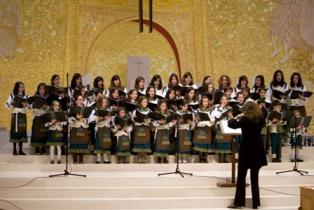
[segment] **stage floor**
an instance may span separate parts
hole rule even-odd
[[[10,144],[4,143],[6,134],[2,133],[0,155],[0,209],[39,209],[43,210],[72,209],[129,209],[162,210],[166,209],[175,210],[205,209],[218,210],[225,209],[233,200],[235,188],[220,188],[216,186],[217,182],[230,178],[231,172],[231,164],[223,164],[212,162],[207,164],[191,163],[181,164],[180,169],[185,172],[192,172],[194,176],[182,178],[177,175],[158,177],[158,173],[175,171],[175,163],[167,164],[95,164],[71,165],[70,169],[73,173],[86,174],[87,178],[73,177],[46,178],[50,175],[63,172],[64,165],[49,165],[47,156],[39,156],[29,155],[12,157]],[[287,161],[282,163],[270,163],[260,171],[260,180],[262,209],[268,209],[297,210],[300,202],[299,193],[299,186],[314,186],[314,147],[306,147],[303,151],[307,161],[299,164],[299,168],[310,172],[308,176],[301,176],[295,173],[276,175],[277,171],[292,169],[293,164]],[[251,196],[250,188],[247,188],[247,210],[251,207]],[[283,154],[289,154],[290,148],[285,147]],[[33,177],[42,177],[36,179],[32,181]],[[251,182],[248,177],[247,182]]]

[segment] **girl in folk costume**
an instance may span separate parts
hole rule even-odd
[[[305,102],[306,98],[304,94],[304,91],[308,91],[307,90],[302,81],[301,75],[299,73],[295,72],[291,75],[290,82],[290,89],[292,90],[289,95],[290,101],[290,108],[289,106],[290,111],[299,110],[302,116],[306,116]],[[296,94],[292,93],[294,92],[298,93]]]
[[[65,142],[64,143],[63,132],[64,126],[68,123],[65,121],[61,122],[57,120],[55,116],[55,112],[60,112],[61,110],[62,112],[60,103],[57,101],[53,101],[51,105],[51,112],[47,114],[51,116],[51,118],[50,122],[45,123],[45,126],[49,128],[48,131],[48,136],[47,145],[50,146],[50,163],[53,164],[55,163],[55,149],[57,149],[57,163],[61,165],[61,146],[64,146]]]
[[[132,119],[134,123],[133,147],[132,151],[138,154],[138,162],[141,163],[145,163],[147,160],[147,154],[152,152],[151,147],[151,131],[149,114],[151,111],[148,107],[148,102],[146,97],[142,96],[139,99],[139,108],[135,110],[134,111],[132,115]]]
[[[283,115],[282,109],[282,105],[279,100],[274,102],[273,110],[269,113],[267,125],[269,126],[269,130],[271,143],[272,151],[272,162],[281,162],[281,151],[282,135],[284,131],[283,127],[286,123],[286,122]]]
[[[306,130],[303,123],[304,117],[303,118],[300,111],[296,109],[296,110],[293,111],[293,117],[295,121],[296,125],[295,128],[290,128],[291,132],[291,142],[290,140],[291,146],[291,162],[294,162],[295,159],[295,157],[297,162],[303,162],[303,161],[300,157],[300,150],[302,149],[303,137],[304,133],[305,135]],[[295,151],[295,145],[296,147],[296,154],[294,153]],[[295,131],[293,130],[296,129]]]
[[[181,162],[187,162],[187,157],[188,159],[191,155],[192,149],[192,133],[195,126],[194,118],[193,113],[189,111],[189,107],[188,102],[187,100],[182,100],[179,104],[178,110],[176,113],[178,116],[178,125],[176,133],[176,137],[178,138],[178,145],[177,149],[179,154],[179,158],[181,159]]]
[[[69,121],[70,137],[70,145],[69,150],[72,154],[74,163],[84,163],[84,154],[90,153],[89,152],[89,132],[88,127],[89,129],[88,120],[89,114],[84,114],[84,109],[88,109],[83,106],[84,99],[82,95],[76,95],[74,96],[75,102],[75,107],[71,107],[68,120]]]
[[[157,109],[158,99],[158,98],[156,94],[156,89],[152,86],[148,86],[150,87],[147,87],[146,91],[146,95],[148,102],[148,107],[153,111],[155,111]]]
[[[40,83],[37,88],[37,90],[35,96],[36,98],[34,102],[31,106],[31,107],[33,111],[33,119],[32,130],[31,141],[30,145],[35,148],[35,153],[38,154],[42,154],[46,153],[46,143],[48,135],[48,129],[46,128],[44,123],[42,119],[42,116],[47,113],[48,109],[47,102],[47,91],[45,83]],[[42,107],[35,105],[36,101],[40,98],[46,103],[42,104],[38,104]]]
[[[128,97],[125,102],[125,107],[127,112],[131,115],[133,112],[133,111],[137,109],[138,103],[137,104],[138,98],[138,91],[135,89],[131,89],[128,93]]]
[[[231,98],[233,98],[237,95],[236,94],[234,90],[231,86],[231,81],[230,77],[226,75],[223,75],[219,78],[218,83],[218,89],[219,90],[215,91],[214,98],[214,104],[219,104],[220,102],[221,97],[225,94],[226,94],[225,91],[227,89],[232,89],[232,93],[230,95]]]
[[[109,89],[116,89],[120,90],[120,96],[124,98],[127,93],[127,89],[126,88],[122,86],[121,80],[119,75],[114,75],[111,79],[110,85]]]
[[[220,123],[221,120],[224,120],[232,117],[231,107],[228,104],[228,97],[225,95],[223,95],[220,101],[220,104],[215,106],[211,114],[215,119],[216,124],[215,125],[215,129],[214,150],[215,152],[218,156],[218,162],[227,162],[227,154],[231,154],[231,143],[229,140],[225,140],[222,134]]]
[[[111,88],[110,90],[109,103],[110,109],[114,112],[116,112],[120,107],[124,107],[123,93],[117,88]]]
[[[259,99],[259,95],[258,93],[260,89],[265,89],[265,80],[263,75],[257,75],[255,78],[254,82],[254,86],[251,88],[250,92],[252,97],[250,97],[254,100],[255,100]]]
[[[10,136],[10,140],[13,144],[13,155],[26,155],[23,151],[23,143],[27,143],[27,129],[26,122],[27,124],[26,117],[26,109],[28,105],[26,101],[28,97],[25,93],[25,87],[23,82],[19,81],[15,83],[12,94],[9,97],[6,103],[6,107],[8,108],[12,108],[11,123]],[[19,150],[17,153],[17,143],[19,146]]]
[[[212,106],[214,103],[215,88],[213,83],[209,82],[210,83],[206,83],[202,88],[201,90],[200,88],[200,93],[199,97],[200,99],[203,95],[204,96],[208,97],[209,101],[209,105]]]
[[[156,158],[157,156],[157,162],[160,163],[168,163],[168,155],[170,152],[171,146],[170,148],[171,131],[170,129],[176,124],[176,120],[175,119],[171,119],[171,114],[167,109],[167,102],[164,100],[160,100],[158,103],[158,111],[154,112],[158,114],[163,117],[160,119],[154,119],[153,124],[155,130],[154,131],[154,143],[155,147],[154,154]]]
[[[196,90],[198,89],[197,85],[195,84],[194,83],[192,74],[189,72],[185,72],[182,78],[180,86],[187,87],[191,87]]]
[[[177,110],[177,102],[175,94],[175,90],[173,89],[168,89],[168,91],[165,98],[167,103],[167,108],[170,110],[168,111],[176,112]]]
[[[101,157],[103,154],[103,159],[104,163],[110,163],[111,149],[112,148],[111,131],[112,124],[109,107],[109,99],[103,96],[99,96],[97,99],[97,106],[95,110],[94,109],[92,114],[91,114],[90,120],[94,120],[96,121],[95,132],[96,133],[94,152],[97,156],[96,164],[97,162],[97,164],[101,163]]]
[[[238,83],[235,89],[235,92],[237,93],[239,92],[243,92],[241,91],[245,88],[248,88],[248,80],[247,76],[243,75],[239,77]]]
[[[168,83],[167,87],[166,85],[165,88],[165,92],[167,93],[169,89],[173,89],[179,85],[179,78],[177,74],[176,73],[172,73],[169,78]]]
[[[273,92],[278,91],[279,91],[282,93],[286,93],[289,89],[289,88],[286,82],[285,83],[283,72],[280,70],[276,70],[273,76],[273,80],[270,83],[270,85],[268,89],[267,95],[266,97],[271,99],[272,101],[275,100],[279,100],[283,103],[286,103],[286,95],[284,94],[277,94]]]
[[[104,80],[101,76],[97,76],[94,80],[93,84],[93,88],[96,89],[97,89],[97,91],[102,93],[102,95],[106,96],[104,97],[109,97],[109,95],[110,93],[108,88],[105,88],[104,81]]]
[[[164,98],[166,93],[164,88],[163,87],[162,79],[161,79],[160,75],[157,74],[153,76],[149,85],[150,86],[156,87],[155,88],[156,92],[156,96],[160,98]]]
[[[207,157],[208,153],[212,153],[213,151],[212,136],[211,128],[212,130],[212,125],[214,125],[215,119],[211,114],[211,110],[209,105],[209,101],[208,97],[204,96],[202,96],[200,102],[200,106],[196,111],[196,126],[194,130],[193,143],[194,145],[193,150],[199,152],[199,159],[201,163],[206,163],[208,162]]]
[[[145,84],[145,80],[144,77],[140,76],[136,78],[134,85],[134,90],[135,88],[138,92],[138,96],[145,96],[146,94]]]
[[[261,140],[263,143],[263,147],[266,155],[268,152],[270,144],[268,136],[268,128],[265,122],[264,127],[263,125],[260,135]],[[255,102],[259,105],[259,107],[262,111],[263,117],[265,120],[266,123],[267,120],[267,117],[269,113],[266,103],[264,100],[259,99]],[[261,88],[260,91],[262,90]]]
[[[184,99],[188,101],[189,105],[189,110],[193,112],[198,109],[199,105],[199,103],[197,99],[198,98],[196,92],[196,90],[191,87],[190,87],[188,88],[187,88]]]
[[[75,73],[72,78],[71,81],[70,87],[69,87],[68,91],[68,95],[70,98],[70,106],[73,106],[75,104],[74,99],[75,92],[79,91],[79,89],[84,89],[82,82],[82,78],[81,74],[77,73]]]
[[[208,75],[204,77],[202,83],[202,87],[201,85],[198,89],[199,94],[200,93],[204,92],[205,89],[206,91],[206,86],[210,83],[212,83],[212,79],[211,76]]]
[[[114,118],[114,127],[112,130],[114,134],[117,139],[116,153],[117,163],[129,163],[129,158],[131,154],[130,151],[130,143],[131,136],[132,126],[124,108],[120,107],[117,112],[117,113]]]
[[[246,87],[247,88],[243,88],[241,92],[243,94],[245,101],[245,103],[249,101],[253,101],[254,103],[254,100],[249,96],[251,96],[250,93],[250,88]]]
[[[236,103],[235,96],[236,98],[236,94],[234,97],[233,94],[234,89],[232,87],[228,87],[224,89],[224,95],[226,95],[228,99],[228,101],[231,105],[231,103]]]

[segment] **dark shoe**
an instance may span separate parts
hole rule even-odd
[[[122,163],[122,157],[117,157],[116,163],[117,162],[118,164]]]
[[[303,160],[301,159],[297,159],[297,162],[303,162]]]
[[[252,209],[258,209],[258,206],[253,206]]]
[[[46,154],[46,148],[44,147],[42,147],[40,153],[42,155]]]
[[[16,149],[14,150],[13,151],[13,155],[17,155],[18,154]]]
[[[169,162],[167,158],[168,157],[164,157],[163,159],[163,163],[164,163],[168,164]]]
[[[242,209],[244,207],[241,206],[231,205],[226,208],[235,209]]]
[[[54,164],[54,160],[52,160],[51,159],[50,164]]]
[[[162,158],[161,157],[157,157],[157,163],[160,163],[158,164],[162,163]]]
[[[111,161],[104,161],[104,164],[111,164]]]
[[[59,160],[58,159],[57,164],[61,164],[61,160]]]
[[[128,157],[123,157],[123,163],[129,163]]]
[[[22,151],[24,150],[20,150],[18,155],[27,155]]]
[[[77,155],[75,154],[72,155],[73,159],[73,163],[76,164],[78,163]]]
[[[81,154],[79,156],[79,163],[82,164],[84,163],[84,156],[85,155]]]
[[[100,161],[96,161],[96,164],[100,164]]]
[[[36,147],[35,152],[36,155],[39,155],[40,154],[40,150],[39,147]]]

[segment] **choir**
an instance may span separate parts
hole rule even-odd
[[[69,87],[60,87],[60,75],[52,75],[51,84],[40,83],[34,96],[28,97],[25,93],[25,88],[23,82],[16,82],[12,93],[9,97],[6,106],[12,109],[10,140],[13,144],[13,155],[26,155],[23,151],[23,143],[27,142],[26,110],[31,108],[33,115],[32,130],[30,143],[36,154],[45,154],[47,146],[49,146],[51,164],[55,163],[55,154],[57,150],[57,163],[61,163],[61,154],[65,145],[69,142],[69,152],[73,155],[73,163],[84,163],[84,154],[96,154],[96,163],[110,163],[111,155],[115,155],[117,163],[129,163],[131,154],[136,155],[138,163],[149,163],[148,154],[154,154],[157,163],[168,163],[168,155],[178,153],[182,162],[191,161],[192,154],[198,154],[200,163],[206,163],[208,154],[216,154],[219,162],[230,162],[231,143],[223,137],[220,126],[221,121],[233,118],[241,114],[244,106],[248,101],[253,101],[258,104],[264,115],[266,124],[259,135],[266,154],[271,147],[272,162],[281,162],[281,147],[290,135],[289,121],[292,116],[299,118],[306,115],[305,102],[312,94],[304,85],[300,74],[296,72],[291,75],[290,84],[284,81],[284,74],[280,69],[274,72],[272,81],[266,87],[263,75],[257,75],[251,89],[246,75],[241,75],[235,88],[231,86],[231,78],[227,75],[222,75],[218,81],[217,89],[210,76],[205,76],[200,87],[196,85],[190,72],[184,73],[181,80],[175,72],[170,75],[168,84],[164,85],[160,75],[154,75],[146,88],[146,80],[140,76],[135,80],[134,89],[128,90],[122,85],[119,75],[113,75],[109,87],[105,87],[103,78],[97,75],[92,85],[82,86],[82,76],[78,73],[74,74]],[[291,145],[298,144],[300,149],[305,128],[301,126],[296,135],[291,137]],[[298,161],[302,161],[298,154]],[[242,141],[240,136],[237,141]]]

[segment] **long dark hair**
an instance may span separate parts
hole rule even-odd
[[[187,85],[185,81],[186,78],[190,76],[191,77],[191,81],[189,85],[193,85],[194,83],[192,74],[188,71],[189,72],[185,72],[182,78],[182,81],[181,82],[183,85]]]
[[[25,86],[23,82],[19,81],[17,81],[14,86],[13,90],[13,94],[16,95],[18,95],[18,90],[20,85],[23,85],[24,87],[24,89],[22,94],[24,97],[25,93]]]
[[[211,76],[208,75],[204,77],[202,82],[202,86],[205,86],[206,85],[205,82],[209,77],[211,80]]]
[[[280,70],[277,70],[274,72],[273,79],[271,82],[271,86],[277,87],[275,86],[281,86],[281,87],[285,85],[286,84],[284,80],[284,75],[282,71],[283,70],[278,69]],[[281,81],[277,81],[277,74],[279,74],[279,72],[282,76],[282,77]]]
[[[113,87],[122,88],[121,80],[119,75],[115,74],[117,75],[112,76],[110,83],[110,88],[115,88]],[[115,86],[114,82],[115,80],[119,80],[119,86],[117,86],[119,87]]]
[[[42,82],[43,83],[39,83],[37,87],[36,93],[34,94],[39,95],[39,91],[41,87],[43,87],[45,91],[45,94],[44,95],[48,94],[47,93],[47,88],[46,84]]]
[[[290,80],[290,87],[303,87],[303,84],[301,76],[298,72],[293,72],[295,73],[292,73]],[[293,78],[294,76],[298,76],[298,83],[295,85],[293,82]]]
[[[95,88],[97,88],[104,89],[104,85],[103,87],[99,87],[98,84],[100,81],[104,81],[103,78],[104,77],[98,76],[94,79],[93,86]]]
[[[243,80],[246,81],[246,87],[248,87],[248,80],[247,76],[243,75],[241,77],[240,75],[237,86],[238,89],[243,89],[241,87],[241,83]]]
[[[60,78],[60,76],[56,74],[54,74],[53,76],[52,74],[51,81],[51,85],[53,85],[53,81],[58,77]]]
[[[72,78],[70,87],[73,89],[77,88],[76,81],[78,78],[82,78],[81,74],[77,73],[75,73]]]
[[[231,78],[227,75],[221,75],[218,81],[219,90],[220,89],[224,87],[222,87],[222,82],[223,78],[226,78],[227,82],[227,87],[230,87],[231,85]]]
[[[168,81],[168,86],[169,88],[173,88],[172,81],[173,76],[177,81],[177,85],[178,85],[180,81],[179,82],[179,78],[177,74],[175,73],[171,73],[171,74]]]
[[[159,79],[160,81],[159,85],[158,86],[158,90],[162,89],[163,85],[162,80],[160,75],[156,74],[152,77],[150,84],[148,85],[151,86],[155,86],[154,82]]]
[[[260,88],[265,88],[265,80],[263,75],[258,75],[255,77],[255,81],[257,79],[260,79],[261,81],[260,87],[257,87],[255,83],[255,82],[254,80],[254,86],[253,86],[255,89]]]
[[[138,76],[135,81],[134,86],[135,89],[139,90],[140,89],[139,86],[140,81],[145,81],[144,77],[140,76]]]

